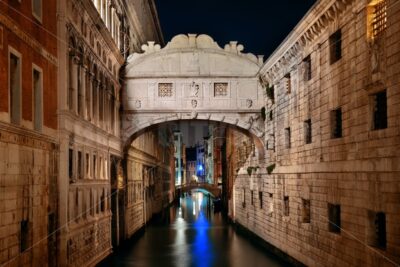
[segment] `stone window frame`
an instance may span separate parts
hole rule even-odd
[[[387,99],[388,101],[387,93],[387,89],[385,88],[386,89],[377,90],[373,92],[369,95],[370,111],[370,127],[371,131],[375,131],[384,130],[388,128],[389,127],[388,122],[388,110]],[[375,109],[381,107],[378,104],[376,99],[378,95],[382,94],[383,92],[386,96],[385,101],[385,114],[384,116],[379,112]],[[384,118],[384,124],[376,126],[376,120],[380,121],[383,120]],[[376,118],[377,114],[379,116],[383,116],[383,119],[382,117],[378,119]]]
[[[368,210],[367,213],[368,220],[367,227],[367,237],[366,235],[367,243],[368,245],[379,249],[385,250],[387,247],[387,220],[385,212],[380,211],[376,212],[377,211]]]
[[[288,127],[284,128],[284,145],[285,149],[290,149],[292,147],[291,140],[291,127]]]
[[[312,142],[312,122],[311,117],[303,122],[304,126],[304,140],[305,144],[311,144]]]
[[[20,125],[22,121],[22,89],[23,91],[22,84],[22,70],[23,58],[21,53],[17,50],[11,46],[8,46],[8,109],[9,119],[10,123],[12,123],[16,125]],[[18,80],[19,86],[18,94],[19,96],[19,108],[18,117],[16,121],[13,121],[12,114],[12,105],[11,92],[12,88],[10,87],[11,83],[11,69],[10,62],[11,54],[19,59],[18,69],[19,73],[19,82]]]
[[[175,95],[175,84],[172,82],[158,82],[157,85],[157,97],[161,99],[166,99],[164,98],[170,99],[174,97]],[[159,85],[169,85],[171,86],[170,90],[171,91],[166,93],[168,94],[164,94],[166,95],[160,94],[160,89],[163,89],[159,87],[161,86]]]
[[[35,19],[39,22],[42,23],[43,13],[43,1],[41,0],[32,0],[31,2],[32,14]],[[35,12],[39,11],[39,10],[35,10],[35,3],[39,5],[39,7],[38,7],[40,10],[40,14],[39,14]]]
[[[243,195],[242,193],[242,208],[245,208],[246,206],[246,188],[243,188],[242,191]]]
[[[312,80],[312,61],[311,54],[309,54],[303,59],[302,64],[303,62],[304,73],[303,80],[307,82],[311,80]]]
[[[308,199],[302,198],[302,213],[301,211],[302,217],[302,223],[311,223],[311,203],[310,199]]]
[[[225,98],[229,98],[230,96],[230,89],[231,87],[229,82],[225,81],[216,81],[212,83],[212,94],[214,98],[219,98],[217,99]],[[219,94],[221,93],[216,94],[216,85],[222,85],[222,84],[226,85],[226,94]]]
[[[283,207],[282,212],[283,210],[283,216],[285,217],[289,217],[290,215],[290,203],[289,196],[284,196],[283,199]]]
[[[343,47],[342,43],[343,41],[342,37],[343,37],[341,28],[339,28],[329,36],[329,59],[330,65],[332,65],[340,60],[343,56]]]
[[[367,7],[367,19],[368,33],[369,39],[378,39],[382,37],[386,31],[387,29],[387,15],[388,5],[387,0],[373,0],[375,1],[370,1],[370,3]]]
[[[327,203],[328,223],[328,230],[330,233],[339,234],[341,233],[341,205],[339,204]]]
[[[0,25],[0,49],[3,49],[4,35],[4,30],[3,26]]]
[[[76,151],[76,173],[77,179],[81,180],[85,178],[84,165],[84,152],[82,148],[77,148]]]
[[[43,80],[43,69],[41,68],[37,65],[33,63],[32,64],[32,117],[33,129],[39,132],[43,131],[44,120],[43,122],[44,116],[44,103],[43,99],[44,93]],[[39,100],[40,108],[40,116],[39,125],[36,125],[37,121],[36,114],[35,110],[37,106],[36,99],[36,89],[34,83],[33,84],[34,78],[34,74],[36,70],[40,75],[39,85],[40,87],[40,102]]]
[[[74,146],[69,146],[68,151],[68,175],[70,184],[75,182],[75,169],[74,171],[75,163],[74,164],[75,156],[75,151],[73,147]]]
[[[292,90],[292,86],[291,84],[292,80],[291,77],[291,73],[289,72],[285,74],[283,78],[284,86],[286,95],[287,94],[291,94]]]
[[[343,137],[343,114],[342,107],[340,106],[330,111],[330,122],[331,126],[330,128],[331,132],[330,135],[331,139],[338,139]],[[340,113],[340,120],[337,119],[339,118],[338,116]],[[340,123],[340,127],[338,127],[339,125],[339,121]]]

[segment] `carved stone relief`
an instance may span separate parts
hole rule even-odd
[[[191,85],[191,97],[199,97],[200,85],[194,82]]]

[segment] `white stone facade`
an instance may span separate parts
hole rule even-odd
[[[151,42],[142,46],[143,54],[133,54],[128,57],[128,64],[125,71],[126,82],[123,92],[123,140],[127,143],[134,134],[149,126],[164,122],[180,120],[207,120],[228,123],[246,129],[259,136],[263,134],[263,126],[260,122],[259,112],[263,102],[263,91],[257,75],[263,60],[251,54],[242,54],[243,46],[233,42],[226,45],[224,49],[220,48],[212,38],[206,35],[189,35],[177,35],[163,48]]]

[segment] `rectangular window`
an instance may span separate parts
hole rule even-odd
[[[27,220],[22,220],[20,223],[20,252],[24,252],[29,246],[29,225],[29,221]]]
[[[158,97],[172,97],[173,95],[173,84],[171,83],[159,83],[158,86]]]
[[[92,174],[94,179],[97,179],[97,171],[96,173],[97,167],[97,160],[96,155],[93,155],[93,170]]]
[[[305,223],[310,223],[310,200],[306,199],[302,199],[302,222]]]
[[[341,231],[341,210],[340,205],[328,203],[328,221],[329,219],[328,226],[329,232],[338,233],[342,232]]]
[[[291,93],[291,75],[292,74],[288,73],[284,76],[285,87],[286,89],[286,93],[289,94]]]
[[[83,177],[83,173],[82,162],[83,164],[82,152],[80,151],[78,151],[78,158],[77,167],[78,179],[82,179]]]
[[[214,83],[214,96],[216,97],[227,96],[228,94],[228,83]]]
[[[0,49],[3,49],[3,33],[4,31],[2,26],[0,26]]]
[[[274,211],[273,202],[273,194],[271,193],[269,193],[269,200],[268,213],[271,217],[273,212]]]
[[[42,0],[32,0],[32,13],[35,18],[41,22],[42,20]]]
[[[243,188],[242,203],[242,207],[245,208],[246,207],[245,194],[245,188]]]
[[[330,117],[331,123],[331,138],[341,138],[342,136],[342,113],[341,108],[337,108],[337,109],[331,111],[331,119]]]
[[[312,143],[312,128],[311,119],[307,119],[309,120],[304,121],[304,131],[305,139],[305,143],[308,144]]]
[[[368,243],[371,247],[372,246],[382,249],[386,249],[386,217],[385,213],[381,212],[368,211],[369,223],[368,230],[369,228],[368,234],[369,232]]]
[[[376,38],[380,37],[385,31],[387,27],[387,2],[386,0],[382,0],[377,3],[377,4],[373,6],[373,10],[372,29],[373,37]]]
[[[73,180],[74,177],[73,176],[73,149],[69,149],[69,153],[68,166],[68,170],[70,181]]]
[[[387,99],[386,90],[383,91],[373,95],[372,97],[373,103],[373,128],[374,130],[383,129],[387,128]]]
[[[330,64],[334,64],[336,62],[341,59],[342,55],[342,38],[341,31],[340,29],[334,33],[329,37],[330,55]]]
[[[259,197],[260,205],[260,209],[264,208],[263,207],[263,192],[261,191],[259,191]]]
[[[288,196],[284,196],[284,206],[283,213],[284,213],[283,215],[285,216],[289,216],[289,210],[290,212],[289,203],[289,198]]]
[[[312,68],[311,61],[311,57],[310,55],[305,58],[304,58],[303,62],[304,74],[304,81],[308,81],[311,80],[312,76]]]
[[[89,153],[86,153],[85,156],[85,169],[86,177],[90,177],[90,157]]]
[[[254,205],[253,194],[253,190],[251,190],[251,205]]]
[[[42,72],[34,67],[33,72],[33,120],[34,128],[37,132],[42,130],[42,115],[43,111],[42,98]]]
[[[20,57],[10,52],[9,57],[9,83],[10,107],[9,105],[10,119],[11,123],[20,124],[21,116],[21,61]]]
[[[285,129],[285,148],[291,148],[291,131],[290,127],[286,128]]]

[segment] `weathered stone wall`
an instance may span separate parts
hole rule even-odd
[[[47,238],[55,228],[49,224],[48,218],[57,216],[57,190],[56,186],[57,158],[57,147],[53,140],[32,132],[1,123],[0,138],[0,264],[7,266],[34,266],[43,265],[47,266],[50,255],[54,255],[54,234]],[[26,231],[22,232],[22,221],[27,221]]]
[[[261,162],[249,156],[247,166],[258,165],[262,167],[250,176],[246,172],[239,173],[235,181],[234,193],[235,205],[235,220],[270,243],[306,265],[313,266],[393,266],[400,263],[400,231],[398,224],[400,213],[398,178],[399,174],[399,80],[400,2],[387,0],[387,29],[378,37],[372,39],[369,32],[371,21],[369,17],[371,7],[367,1],[319,1],[281,46],[266,62],[261,72],[265,81],[274,86],[274,99],[265,96],[267,114],[272,111],[272,120],[267,116],[265,142],[267,150],[267,158]],[[386,89],[387,111],[387,127],[374,130],[374,95]],[[329,37],[341,28],[341,58],[332,64]],[[374,237],[377,226],[376,213],[384,214],[386,233],[381,235],[386,238],[385,246],[378,246]],[[327,203],[340,205],[340,232],[333,232]],[[342,117],[342,135],[333,139],[334,119],[331,112],[341,107]],[[304,58],[311,56],[311,79],[306,78]],[[311,119],[311,142],[306,144],[306,122]],[[268,174],[266,167],[277,164],[272,174]],[[262,209],[257,191],[262,193]],[[250,198],[253,190],[253,206]],[[290,126],[290,137],[286,133]],[[305,23],[315,20],[315,24]]]
[[[31,2],[1,1],[0,6],[0,266],[54,266],[56,261],[50,260],[56,253],[56,236],[50,234],[56,229],[57,221],[57,194],[58,146],[55,136],[57,125],[57,96],[56,75],[58,62],[57,57],[56,22],[56,2],[50,1],[43,3],[42,12],[48,14],[40,18],[33,15]],[[34,68],[41,73],[40,89],[42,100],[35,102],[33,72]],[[10,63],[10,54],[19,58],[19,65],[14,73],[19,73],[15,79],[16,85],[12,90]],[[40,121],[35,115],[35,107],[41,107]],[[18,120],[13,120],[11,113],[18,109]],[[37,20],[41,20],[39,28]],[[12,97],[19,101],[11,101]]]
[[[171,131],[167,128],[159,128],[161,129],[150,130],[138,136],[132,143],[128,152],[127,163],[126,207],[125,220],[125,238],[129,238],[141,228],[156,214],[162,211],[162,208],[167,206],[172,202],[174,194],[174,165],[172,135]]]

